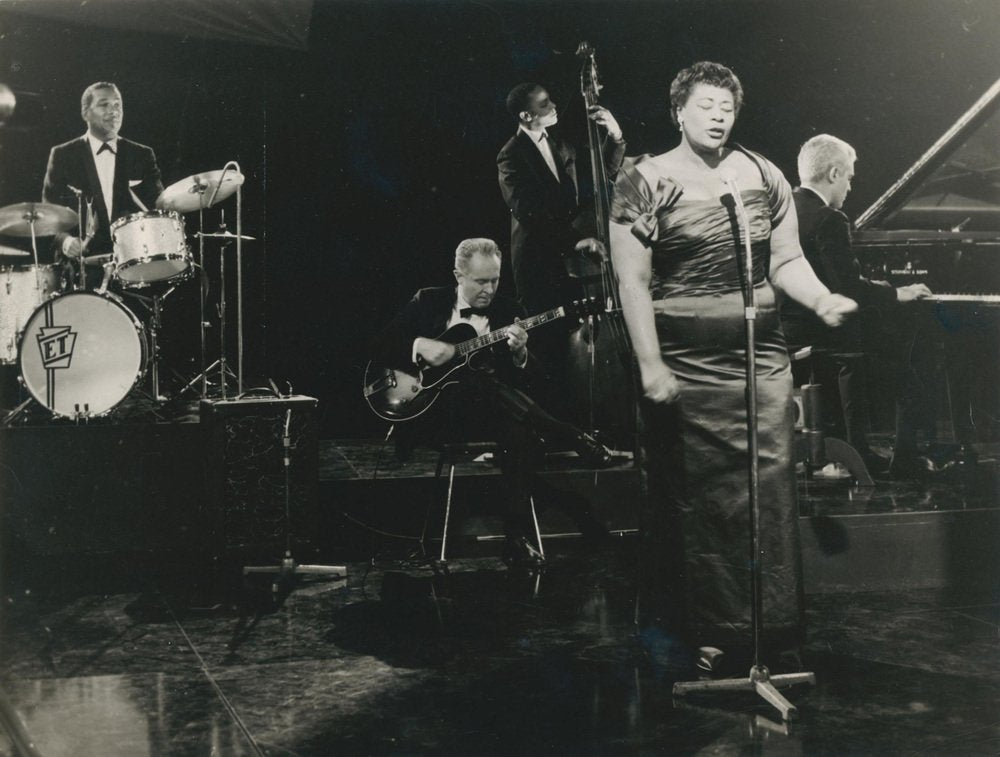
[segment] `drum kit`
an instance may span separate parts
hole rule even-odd
[[[201,382],[201,398],[209,395],[208,377],[218,371],[218,391],[225,400],[231,378],[235,379],[238,394],[243,392],[242,242],[254,238],[242,235],[241,185],[245,181],[237,163],[231,161],[221,170],[192,175],[167,187],[157,201],[158,209],[138,211],[115,220],[110,227],[113,253],[78,257],[79,279],[64,284],[64,265],[39,264],[37,238],[64,234],[78,226],[83,211],[48,203],[25,202],[0,208],[0,236],[31,239],[31,252],[0,245],[0,257],[12,259],[33,257],[31,263],[0,266],[0,366],[17,366],[21,384],[29,396],[0,421],[8,425],[35,401],[56,418],[84,420],[109,415],[151,374],[151,398],[160,402],[158,332],[162,302],[176,287],[200,274],[201,372],[181,390],[181,394]],[[206,368],[206,317],[207,278],[203,266],[206,240],[220,241],[219,359]],[[225,247],[234,241],[236,250],[238,372],[234,374],[226,362]],[[225,231],[203,233],[204,211],[236,194],[237,233]],[[183,214],[198,211],[197,261],[186,238]],[[102,265],[105,273],[99,288],[87,289],[87,268]],[[143,303],[149,312],[145,324],[127,304],[126,296]],[[107,290],[113,279],[121,294]]]

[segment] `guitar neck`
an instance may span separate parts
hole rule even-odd
[[[505,327],[457,344],[455,346],[456,356],[463,356],[492,345],[500,341],[507,339],[506,326]],[[523,329],[528,330],[565,316],[565,307],[559,307],[517,322]]]

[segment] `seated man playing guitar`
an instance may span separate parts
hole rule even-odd
[[[408,424],[397,422],[397,452],[407,451],[419,442],[432,445],[450,440],[496,440],[504,484],[506,541],[503,560],[509,565],[539,566],[543,559],[527,535],[533,532],[529,498],[568,509],[588,536],[598,535],[602,529],[590,515],[588,506],[557,490],[535,475],[542,462],[543,450],[539,437],[571,447],[590,465],[604,465],[610,462],[610,452],[588,435],[548,414],[522,391],[533,362],[527,346],[529,328],[565,315],[564,307],[521,322],[524,312],[515,300],[497,294],[502,254],[494,241],[479,238],[461,241],[454,256],[457,286],[420,289],[377,339],[373,363],[386,367],[380,372],[369,367],[365,381],[365,397],[378,415],[391,420],[427,419]],[[387,399],[402,385],[413,400]],[[431,384],[429,377],[436,368],[441,377]]]

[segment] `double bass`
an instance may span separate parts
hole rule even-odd
[[[604,312],[599,316],[590,316],[570,336],[570,373],[579,405],[585,408],[586,417],[575,420],[600,434],[603,442],[618,449],[634,450],[635,420],[635,389],[632,350],[622,313],[617,278],[609,254],[609,219],[612,184],[605,167],[604,148],[607,137],[589,115],[598,102],[601,85],[599,81],[594,49],[586,42],[581,42],[576,53],[581,62],[580,84],[586,113],[590,167],[593,180],[593,207],[587,210],[591,215],[586,224],[603,249],[599,255],[578,254],[565,258],[567,273],[582,289],[582,296],[604,302]]]

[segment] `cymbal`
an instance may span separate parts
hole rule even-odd
[[[32,232],[30,221],[34,220],[34,235],[39,236],[47,236],[66,231],[76,226],[78,220],[76,212],[67,207],[46,203],[25,202],[0,208],[0,234],[18,237],[30,237]]]
[[[25,256],[29,257],[33,254],[30,251],[26,251],[16,248],[9,247],[4,245],[0,245],[0,257],[20,257]]]
[[[221,232],[206,233],[198,232],[194,233],[196,237],[212,238],[229,239],[233,240],[240,238],[244,240],[254,241],[257,239],[251,236],[243,235],[238,236],[228,231]]]
[[[172,184],[165,189],[158,200],[158,207],[182,213],[191,212],[219,203],[231,196],[246,178],[237,170],[217,170],[195,174]]]

